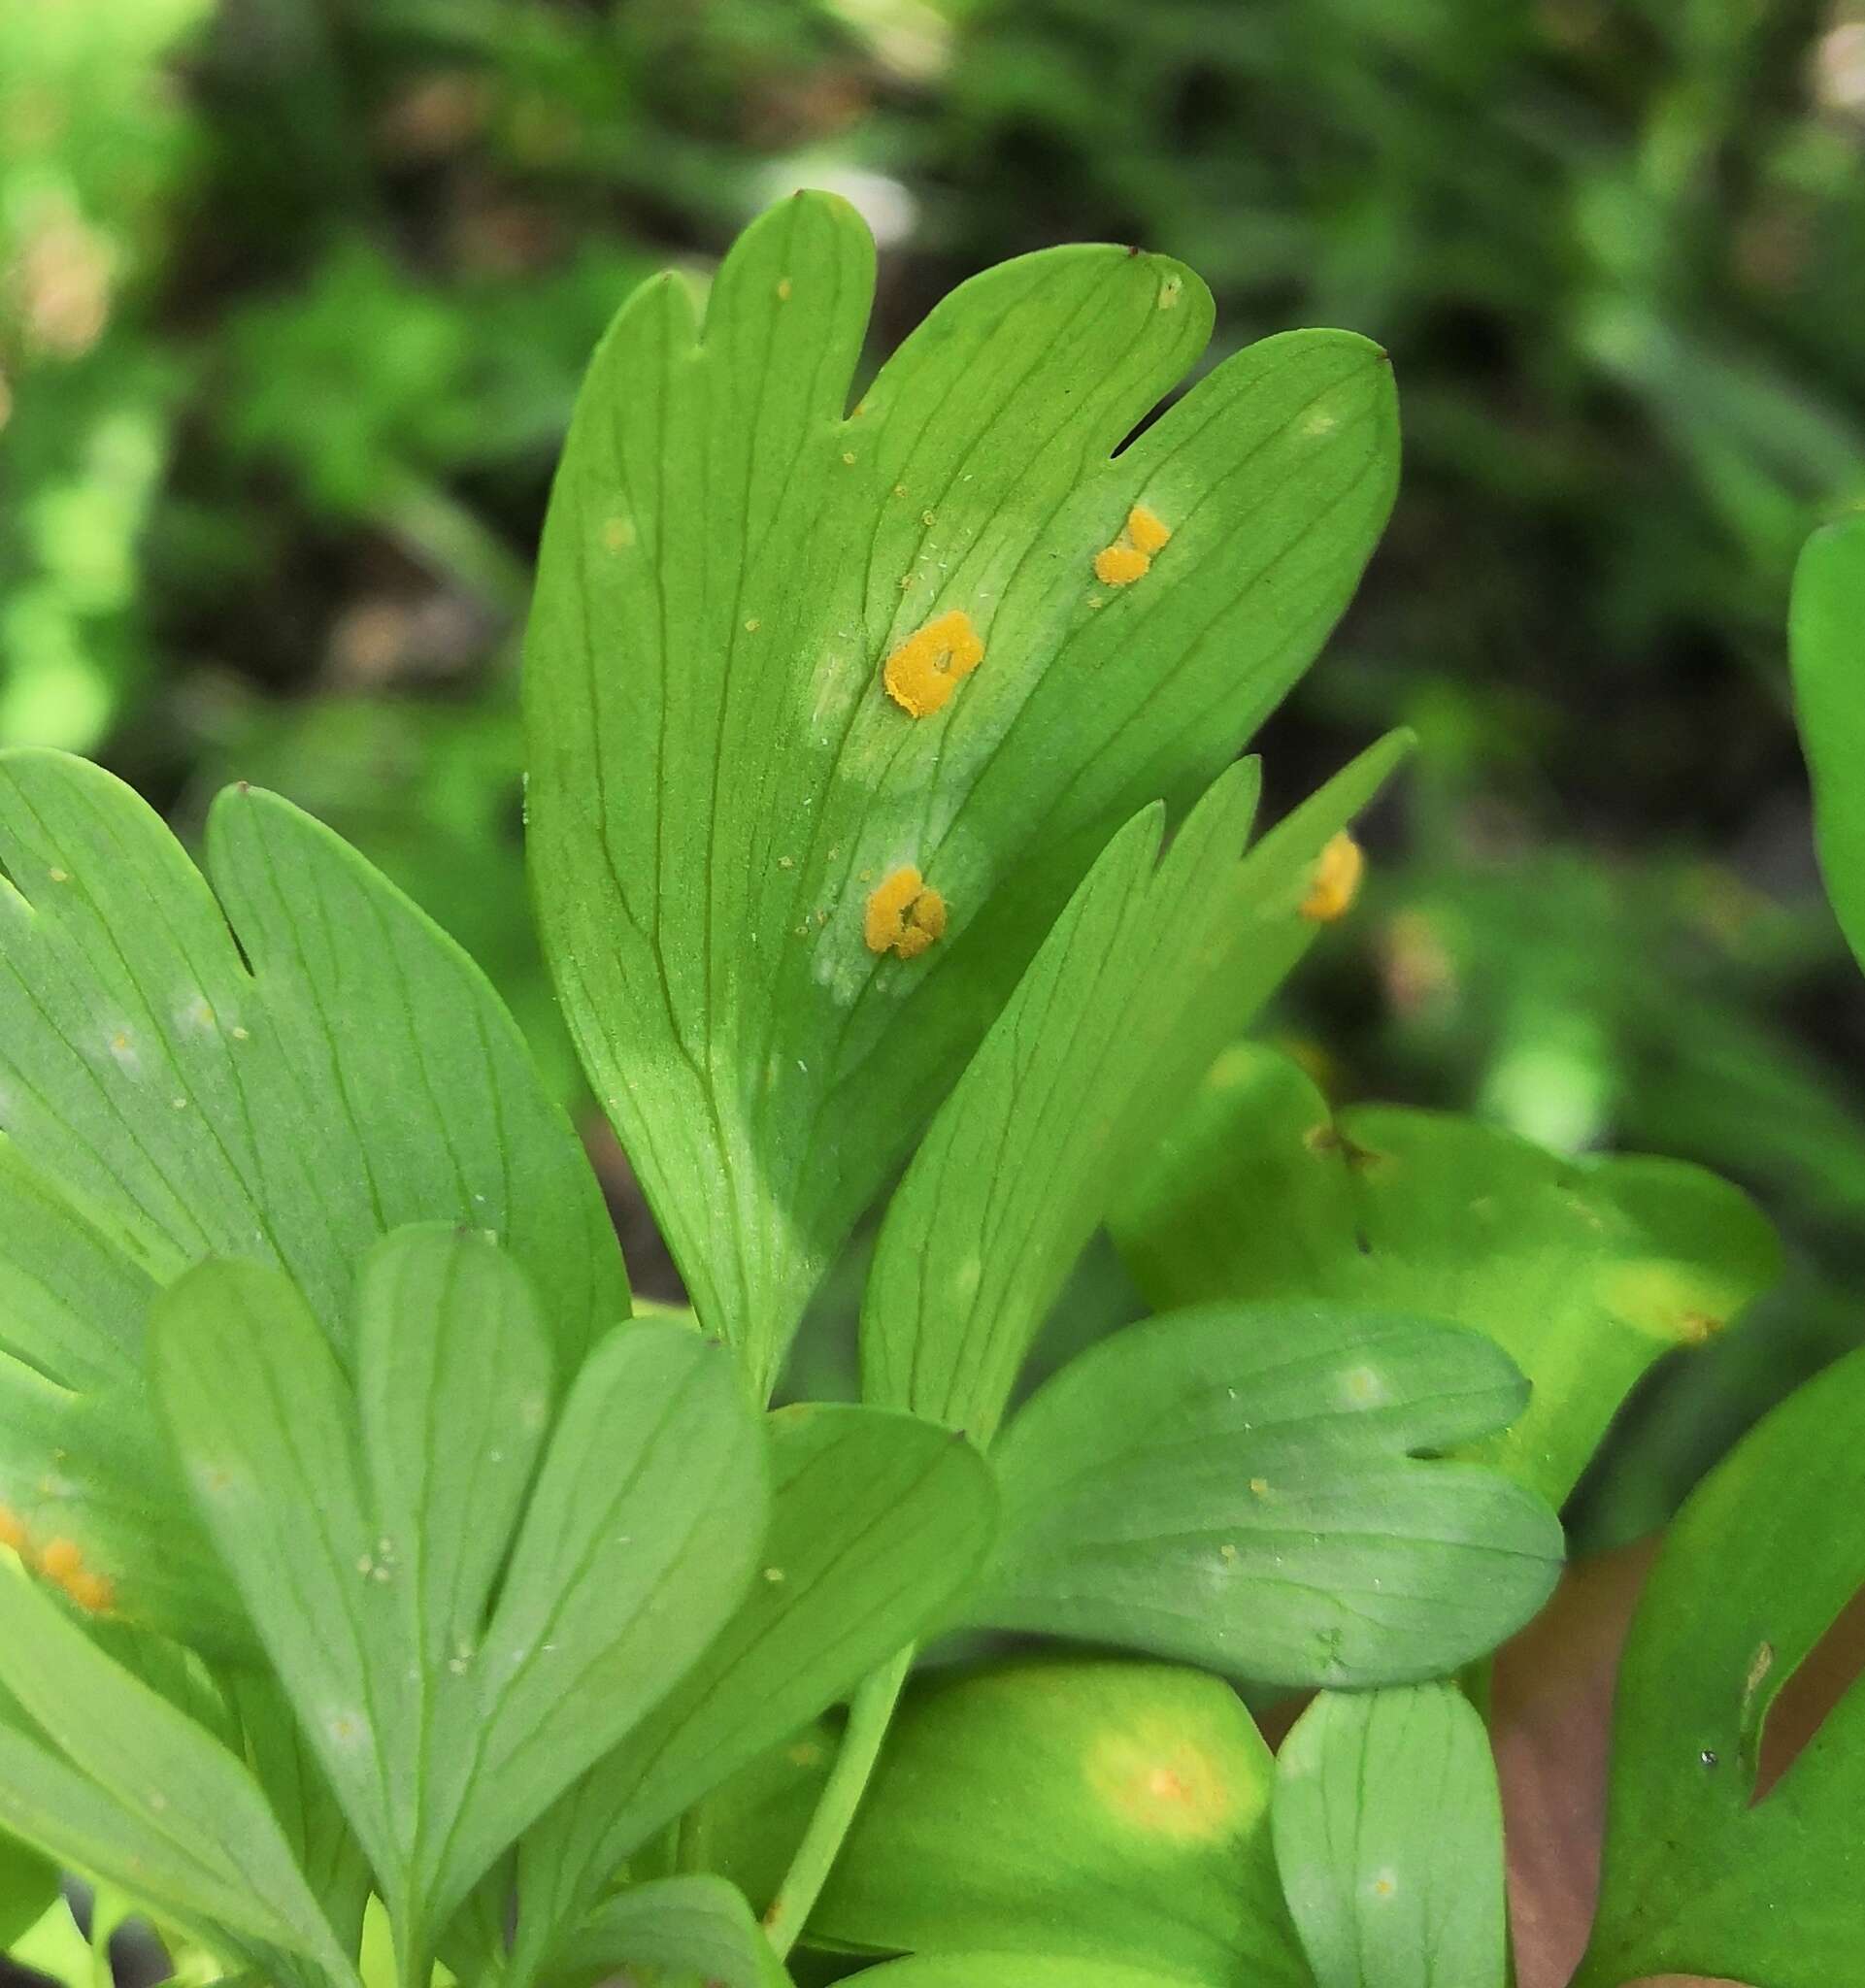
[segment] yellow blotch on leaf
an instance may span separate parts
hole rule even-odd
[[[1332,922],[1343,916],[1354,903],[1365,869],[1364,851],[1349,832],[1342,830],[1328,842],[1314,867],[1308,891],[1300,907],[1300,916],[1313,922]]]
[[[924,952],[947,929],[947,907],[941,894],[927,886],[918,869],[908,864],[892,872],[868,895],[864,917],[864,941],[869,949],[877,953],[891,952],[905,961]]]
[[[27,1529],[17,1513],[9,1507],[0,1504],[0,1547],[8,1548],[17,1552],[24,1548],[28,1538]]]
[[[1148,507],[1137,505],[1131,508],[1119,538],[1096,553],[1093,563],[1094,575],[1105,584],[1118,586],[1129,585],[1149,573],[1152,558],[1172,538],[1172,530]]]
[[[1123,1821],[1145,1834],[1180,1840],[1207,1840],[1221,1838],[1243,1818],[1241,1795],[1208,1754],[1162,1720],[1156,1725],[1147,1722],[1105,1734],[1092,1744],[1084,1763],[1086,1780],[1094,1798]]]
[[[883,670],[883,684],[893,701],[916,719],[940,711],[949,700],[958,683],[983,661],[984,646],[966,611],[953,609],[928,621],[888,655]]]

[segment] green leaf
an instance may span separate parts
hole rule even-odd
[[[801,1729],[942,1615],[976,1573],[994,1534],[997,1501],[990,1472],[971,1445],[913,1417],[871,1409],[808,1404],[767,1416],[774,1501],[759,1580],[691,1672],[659,1708],[526,1837],[521,1852],[520,1910],[513,1974],[526,1979],[595,1901],[613,1872],[652,1835],[710,1790]]]
[[[807,1936],[865,1949],[952,1954],[995,1950],[1132,1964],[1215,1988],[1291,1988],[1307,1981],[1275,1872],[1268,1818],[1273,1764],[1266,1744],[1234,1692],[1216,1679],[1173,1667],[1110,1660],[1046,1658],[940,1677],[911,1690]]]
[[[1853,953],[1865,964],[1865,784],[1859,778],[1865,763],[1865,515],[1852,515],[1826,527],[1808,540],[1795,572],[1790,621],[1790,648],[1798,717],[1815,791],[1816,840],[1827,891]]]
[[[810,1290],[948,1086],[1094,855],[1123,820],[1156,797],[1180,810],[1209,783],[1300,674],[1348,600],[1391,502],[1397,458],[1394,397],[1384,354],[1345,332],[1291,333],[1235,354],[1112,460],[1113,452],[1197,360],[1212,326],[1209,293],[1182,264],[1115,247],[1059,248],[984,272],[943,302],[846,413],[872,291],[873,243],[850,209],[805,193],[756,221],[724,259],[700,324],[686,287],[669,274],[628,300],[594,358],[555,485],[526,648],[530,847],[546,948],[587,1071],[616,1122],[708,1327],[727,1333],[768,1385]],[[983,656],[940,710],[916,717],[883,686],[884,661],[946,614],[966,614]],[[910,867],[944,899],[945,934],[914,959],[870,950],[863,938],[869,893]],[[1174,532],[1137,584],[1107,586],[1093,568],[1142,503]]]
[[[1015,1419],[995,1454],[1006,1503],[1002,1539],[987,1577],[964,1611],[974,1624],[1118,1644],[1268,1683],[1350,1685],[1441,1674],[1492,1649],[1538,1611],[1551,1591],[1564,1554],[1559,1519],[1537,1496],[1481,1466],[1416,1459],[1487,1435],[1519,1413],[1529,1392],[1509,1358],[1482,1336],[1415,1318],[1318,1305],[1217,1305],[1166,1315],[1121,1330],[1063,1369]]]
[[[1322,1693],[1302,1715],[1279,1751],[1272,1821],[1280,1875],[1319,1988],[1503,1988],[1508,1965],[1502,1814],[1495,1767],[1482,1720],[1451,1684],[1426,1683],[1364,1694]]]
[[[0,1835],[0,1953],[5,1952],[21,1934],[34,1925],[60,1897],[57,1868],[26,1845]]]
[[[552,1968],[552,1978],[599,1980],[644,1966],[663,1971],[678,1980],[697,1978],[712,1988],[788,1988],[789,1978],[742,1895],[722,1878],[705,1874],[682,1874],[635,1886],[609,1900],[584,1925]]]
[[[467,957],[336,838],[273,795],[229,788],[209,816],[205,878],[140,798],[102,770],[51,751],[0,752],[0,1498],[38,1544],[68,1538],[123,1612],[194,1641],[233,1639],[239,1628],[156,1440],[142,1385],[141,1326],[154,1289],[215,1253],[276,1263],[291,1275],[331,1342],[343,1348],[355,1261],[392,1226],[431,1218],[496,1233],[537,1281],[565,1367],[628,1307],[613,1228],[571,1126],[542,1089],[517,1032]]]
[[[1534,1389],[1526,1411],[1504,1432],[1465,1448],[1557,1505],[1565,1499],[1628,1390],[1664,1351],[1709,1338],[1779,1275],[1780,1248],[1772,1227],[1747,1196],[1697,1167],[1638,1156],[1569,1162],[1495,1127],[1438,1112],[1371,1105],[1336,1111],[1292,1061],[1267,1048],[1238,1044],[1218,1058],[1191,1108],[1175,1120],[1113,1215],[1114,1236],[1142,1291],[1160,1309],[1209,1300],[1325,1299],[1362,1308],[1440,1316],[1482,1330],[1508,1352]]]
[[[1865,1845],[1858,1827],[1860,1788],[1865,1785],[1865,1691],[1855,1683],[1775,1784],[1755,1799],[1756,1773],[1776,1699],[1865,1582],[1865,1353],[1854,1353],[1799,1390],[1763,1420],[1697,1490],[1671,1530],[1643,1594],[1621,1666],[1615,1703],[1603,1891],[1591,1945],[1576,1983],[1604,1988],[1661,1972],[1706,1973],[1787,1988],[1827,1988],[1857,1973]]]
[[[346,1953],[357,1952],[372,1883],[367,1861],[276,1676],[262,1667],[234,1671],[227,1679],[227,1694],[236,1712],[245,1754],[297,1863]]]
[[[861,1979],[879,1982],[884,1977],[885,1988],[1196,1988],[1188,1979],[1123,1964],[1078,1956],[1059,1957],[1014,1953],[967,1952],[942,1956],[915,1957],[862,1971]]]
[[[252,1776],[241,1762],[162,1696],[98,1649],[52,1600],[17,1574],[0,1570],[0,1684],[17,1709],[0,1720],[0,1827],[36,1845],[67,1867],[119,1888],[162,1916],[183,1925],[216,1951],[269,1960],[271,1948],[312,1959],[339,1983],[354,1979]]]
[[[522,1273],[486,1240],[427,1226],[397,1232],[373,1250],[360,1275],[353,1392],[304,1300],[278,1271],[223,1262],[198,1268],[159,1299],[151,1324],[156,1388],[201,1512],[376,1874],[407,1953],[417,1957],[498,1853],[663,1698],[740,1603],[763,1535],[767,1495],[754,1420],[726,1351],[679,1326],[638,1323],[612,1332],[583,1365],[552,1428],[549,1346]]]
[[[1239,863],[1259,785],[1253,761],[1231,768],[1205,796],[1161,862],[1162,809],[1149,809],[1115,837],[1064,911],[932,1126],[888,1210],[862,1310],[863,1391],[871,1398],[991,1439],[1030,1343],[1121,1181],[1225,1044],[1307,948],[1319,926],[1301,912],[1320,851],[1372,797],[1407,744],[1397,735],[1362,756]]]

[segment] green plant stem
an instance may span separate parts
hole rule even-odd
[[[834,1865],[867,1786],[910,1669],[915,1649],[910,1645],[888,1664],[870,1674],[857,1689],[850,1704],[849,1721],[834,1767],[781,1886],[764,1916],[765,1932],[780,1961],[785,1958],[801,1934]]]

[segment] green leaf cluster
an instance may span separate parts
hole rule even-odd
[[[799,196],[745,234],[700,313],[676,278],[631,297],[596,355],[557,482],[527,646],[530,854],[544,951],[585,1071],[668,1230],[695,1312],[638,1318],[593,1172],[497,995],[458,949],[340,840],[272,795],[236,787],[215,806],[200,870],[126,787],[52,752],[0,758],[0,1828],[143,1912],[188,1966],[302,1988],[374,1988],[373,1899],[398,1987],[579,1988],[612,1973],[782,1988],[787,1965],[1010,1988],[1405,1988],[1506,1981],[1500,1803],[1482,1715],[1454,1683],[1542,1607],[1564,1556],[1558,1508],[1645,1369],[1731,1320],[1776,1272],[1773,1231],[1735,1188],[1656,1159],[1568,1163],[1477,1122],[1371,1106],[1336,1112],[1290,1059],[1238,1039],[1354,892],[1365,858],[1351,834],[1409,744],[1383,740],[1263,834],[1248,741],[1345,606],[1393,494],[1397,421],[1383,355],[1343,333],[1293,333],[1234,353],[1135,437],[1204,347],[1210,300],[1178,263],[1105,247],[1030,255],[961,287],[849,404],[872,285],[872,243],[839,202]],[[1770,1703],[1865,1570],[1813,1516],[1848,1494],[1844,1369],[1750,1440],[1682,1521],[1628,1656],[1613,1846],[1591,1981],[1646,1961],[1782,1950],[1748,1931],[1757,1896],[1806,1899],[1850,1871],[1811,1854],[1857,1780],[1845,1709],[1754,1814],[1727,1798]],[[860,1312],[861,1401],[769,1408],[803,1305],[890,1180]],[[1154,1314],[1100,1338],[1028,1393],[1038,1336],[1105,1224]],[[1317,1690],[1276,1760],[1249,1706],[1281,1686]],[[22,1924],[46,1908],[45,1868],[6,1853],[0,1909]],[[1721,1553],[1733,1603],[1715,1636],[1691,1612]],[[1675,1804],[1716,1855],[1680,1876]],[[1828,1909],[1803,1952],[1833,1953],[1847,1915]],[[1679,1776],[1679,1732],[1723,1778]]]

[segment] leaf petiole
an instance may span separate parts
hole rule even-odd
[[[764,1929],[778,1959],[784,1960],[800,1936],[834,1865],[867,1787],[916,1652],[911,1645],[863,1680],[851,1699],[849,1721],[836,1761],[784,1877],[764,1917]]]

